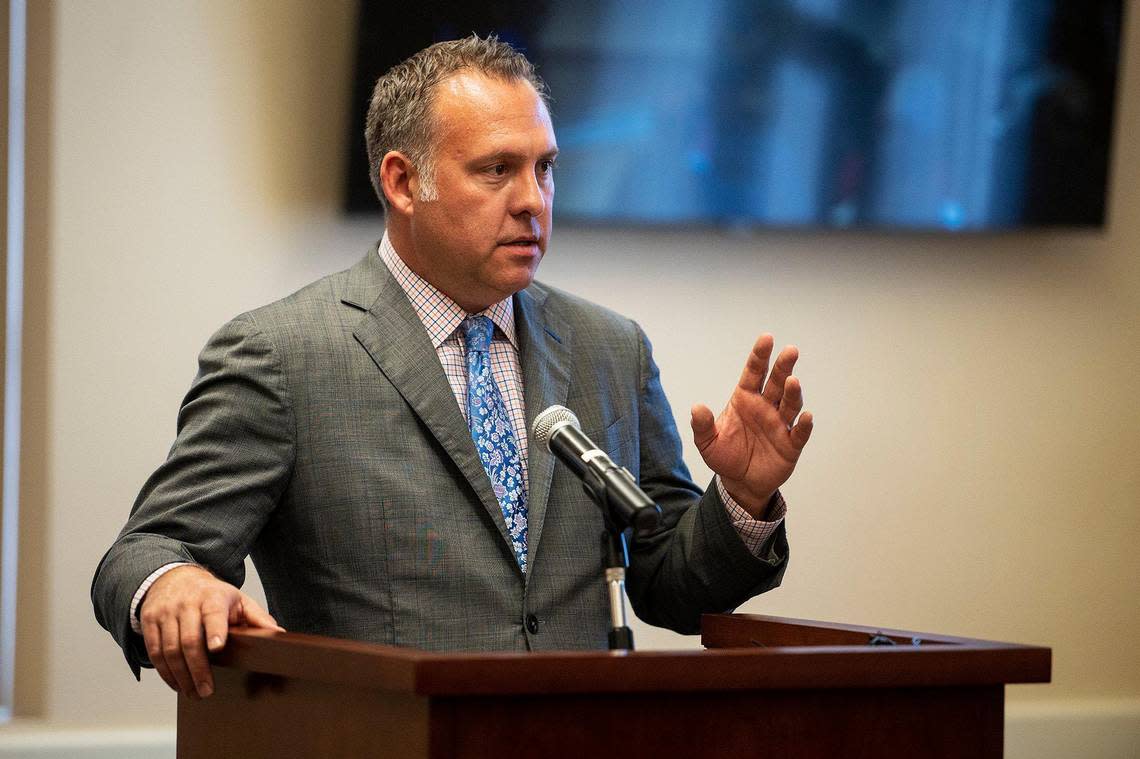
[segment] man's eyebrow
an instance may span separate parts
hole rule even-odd
[[[527,160],[527,155],[523,153],[506,150],[501,150],[473,158],[470,163],[475,164],[479,164],[499,162],[522,162]],[[555,158],[559,155],[559,150],[556,146],[542,153],[539,157],[540,160],[550,160]]]

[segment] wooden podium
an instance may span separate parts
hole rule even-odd
[[[764,616],[711,614],[704,619],[702,641],[708,649],[674,652],[434,653],[305,635],[235,630],[215,662],[216,695],[201,701],[178,697],[178,756],[182,759],[205,757],[556,757],[875,757],[1001,757],[1003,748],[1004,684],[1050,681],[1051,650],[1047,648]]]

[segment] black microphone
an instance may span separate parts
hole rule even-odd
[[[601,506],[609,508],[614,519],[619,522],[619,527],[632,526],[638,532],[647,532],[656,528],[661,515],[660,509],[640,488],[629,471],[617,465],[581,431],[578,419],[569,409],[555,404],[537,415],[532,427],[532,434],[536,440],[565,464],[582,480],[587,493]]]

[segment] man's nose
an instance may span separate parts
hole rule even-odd
[[[539,216],[545,211],[547,200],[541,178],[531,173],[525,173],[520,175],[513,198],[513,207],[511,211],[513,215],[527,214],[531,216]]]

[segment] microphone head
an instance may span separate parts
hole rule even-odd
[[[538,414],[532,425],[532,435],[541,445],[549,450],[550,439],[556,428],[568,424],[580,430],[579,420],[573,412],[561,405],[553,405]]]

